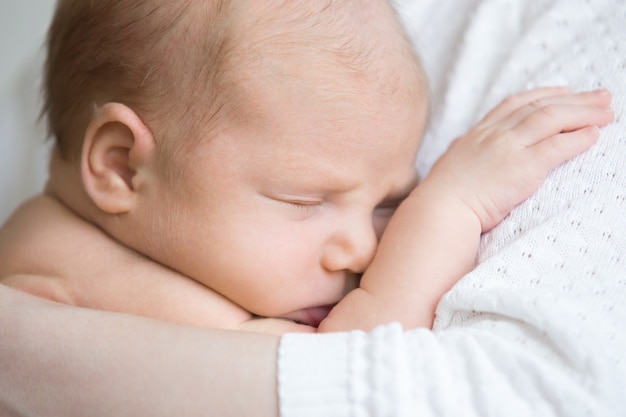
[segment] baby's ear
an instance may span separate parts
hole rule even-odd
[[[141,170],[144,166],[150,163],[155,157],[155,147],[154,138],[151,132],[134,111],[121,103],[108,103],[99,108],[87,128],[84,140],[81,159],[81,173],[85,190],[96,206],[101,210],[110,214],[119,214],[127,212],[132,208],[137,197],[136,188],[138,181],[138,174],[150,170]]]

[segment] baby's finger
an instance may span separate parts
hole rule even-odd
[[[546,172],[551,169],[587,150],[596,143],[599,137],[599,128],[596,126],[589,126],[584,128],[569,132],[556,134],[536,144],[530,148],[533,153],[533,160],[545,168]]]
[[[502,118],[485,119],[482,123],[495,125],[496,124],[501,128],[507,129],[514,126],[534,112],[548,106],[560,104],[585,105],[603,107],[609,107],[611,100],[611,95],[609,91],[602,89],[577,93],[570,93],[549,95],[550,90],[557,91],[560,89],[540,89],[536,95],[530,94],[525,95],[525,98],[530,100],[507,114],[494,113],[493,116],[497,116]]]
[[[613,120],[614,114],[610,108],[593,106],[565,104],[554,104],[537,109],[510,129],[520,141],[520,143],[526,146],[531,146],[535,144],[560,133],[576,131],[589,126],[603,126],[609,123]]]
[[[540,98],[525,105],[514,111],[499,123],[501,127],[505,128],[514,126],[531,115],[533,113],[537,111],[544,111],[548,106],[563,105],[596,106],[594,107],[608,107],[611,102],[611,94],[606,90],[602,89],[598,90],[573,94],[567,94]]]
[[[570,90],[566,87],[545,87],[525,91],[508,97],[504,100],[492,110],[483,118],[483,122],[487,124],[492,124],[500,121],[517,110],[533,102],[549,97],[561,96],[566,95]]]

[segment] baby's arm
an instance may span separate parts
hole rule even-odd
[[[310,332],[315,329],[286,320],[253,319],[252,314],[209,288],[136,252],[114,240],[92,224],[83,220],[50,195],[41,195],[23,204],[0,229],[0,284],[57,302],[93,309],[131,314],[185,325],[234,330],[238,329],[265,333],[282,334],[288,332]],[[63,244],[59,244],[59,236],[63,236]]]
[[[397,321],[407,328],[432,326],[436,307],[441,298],[457,281],[474,267],[480,235],[494,227],[518,204],[525,200],[540,186],[550,170],[587,149],[598,139],[597,126],[604,126],[613,119],[608,92],[602,91],[573,94],[562,88],[544,88],[523,93],[505,100],[466,135],[456,140],[435,165],[427,177],[398,208],[382,238],[375,258],[362,278],[360,287],[348,294],[319,326],[319,332],[355,329],[369,330],[380,324]]]

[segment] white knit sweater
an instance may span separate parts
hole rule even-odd
[[[279,356],[279,391],[282,417],[488,416],[626,416],[626,0],[405,0],[398,3],[429,74],[433,91],[433,122],[418,161],[418,168],[425,173],[453,138],[468,130],[483,114],[508,94],[540,85],[568,84],[575,90],[605,87],[613,91],[617,122],[603,129],[600,142],[591,150],[555,170],[533,197],[515,209],[507,219],[483,238],[477,268],[461,280],[441,301],[434,330],[416,330],[403,333],[398,325],[383,326],[369,334],[358,332],[319,335],[291,334],[282,338]]]

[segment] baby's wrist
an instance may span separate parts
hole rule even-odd
[[[485,227],[488,226],[488,222],[484,220],[487,216],[483,206],[477,196],[470,193],[456,190],[448,185],[426,180],[409,195],[408,200],[413,199],[420,202],[417,204],[426,204],[437,209],[439,211],[443,210],[449,216],[457,221],[461,220],[478,224],[481,230],[485,232]]]

